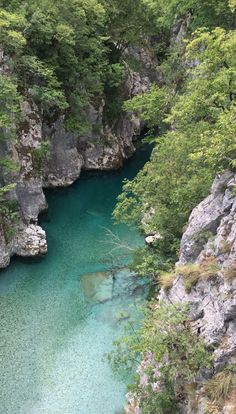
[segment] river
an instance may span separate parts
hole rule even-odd
[[[118,248],[120,243],[133,248],[143,244],[143,238],[136,230],[124,225],[113,225],[112,214],[117,196],[121,190],[123,178],[133,178],[150,156],[150,149],[140,148],[132,159],[128,161],[123,169],[108,173],[83,173],[79,181],[69,188],[58,191],[48,191],[46,195],[49,207],[48,213],[41,218],[41,225],[46,230],[49,250],[45,258],[33,260],[13,258],[11,266],[0,273],[0,414],[114,414],[121,413],[128,379],[116,376],[112,371],[104,355],[111,350],[113,341],[124,332],[123,316],[135,317],[137,310],[145,295],[141,282],[131,295],[133,282],[127,269],[118,270],[115,279],[111,275],[111,266],[124,266],[131,259],[132,251],[125,248]]]

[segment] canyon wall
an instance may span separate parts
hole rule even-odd
[[[0,167],[0,182],[1,186],[14,182],[16,187],[8,194],[9,199],[18,204],[17,217],[14,234],[8,235],[3,223],[0,227],[0,268],[4,268],[9,264],[11,256],[16,255],[29,257],[47,253],[46,233],[38,225],[38,215],[48,208],[43,189],[69,186],[79,178],[82,170],[112,170],[120,168],[123,164],[135,151],[135,142],[142,132],[143,122],[132,114],[118,113],[109,123],[105,114],[105,95],[98,108],[91,105],[84,110],[84,115],[87,123],[90,127],[88,131],[82,134],[67,131],[64,123],[65,115],[55,116],[53,121],[48,119],[32,99],[29,91],[21,105],[22,113],[22,118],[17,127],[17,136],[15,140],[5,140],[0,143],[0,158],[8,158],[17,165],[17,170],[11,173]],[[148,51],[133,50],[126,53],[132,53],[140,63],[141,72],[136,72],[127,66],[124,71],[121,88],[122,101],[148,90],[152,81],[157,80],[158,72]],[[0,73],[9,74],[8,61],[1,50],[0,63]],[[46,157],[42,151],[45,147]]]

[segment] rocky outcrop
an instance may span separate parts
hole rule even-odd
[[[6,185],[10,182],[15,182],[15,187],[10,193],[8,198],[17,203],[17,218],[14,227],[14,234],[9,238],[6,237],[6,231],[1,225],[0,230],[0,267],[6,267],[10,261],[10,257],[16,254],[22,256],[33,256],[47,253],[46,234],[37,224],[39,213],[48,208],[43,190],[43,180],[40,172],[35,165],[35,151],[40,148],[43,139],[42,134],[42,123],[38,108],[32,100],[28,99],[21,103],[24,118],[19,125],[17,139],[4,142],[1,148],[1,156],[10,158],[14,162],[17,167],[15,171],[7,173],[1,170],[0,180],[2,185]]]
[[[180,255],[180,263],[192,262],[196,260],[203,249],[205,243],[208,236],[214,236],[219,230],[219,226],[224,217],[229,216],[235,197],[233,191],[232,191],[236,184],[235,179],[235,175],[228,171],[216,178],[211,190],[211,194],[196,207],[190,216],[188,227],[184,233],[181,244]],[[218,248],[217,254],[220,253]]]
[[[214,349],[213,356],[214,373],[218,372],[231,364],[236,364],[236,197],[235,193],[236,183],[236,175],[230,172],[226,172],[215,179],[210,196],[208,197],[194,209],[190,217],[188,225],[182,239],[180,254],[180,260],[176,266],[177,277],[169,291],[162,290],[159,299],[171,303],[186,302],[190,304],[190,322],[193,330],[203,337],[206,344]],[[181,408],[181,412],[188,414],[202,414],[206,412],[207,401],[204,395],[204,381],[201,377],[196,392],[197,407],[193,410],[188,399]],[[189,266],[190,262],[199,265],[199,279],[192,287],[190,291],[186,286],[180,270],[182,265]],[[229,395],[222,410],[215,408],[217,413],[231,414],[236,412],[236,399]],[[201,278],[201,265],[208,262],[211,271]]]
[[[40,226],[31,224],[22,230],[18,232],[16,241],[15,252],[18,255],[24,257],[32,257],[40,255],[44,255],[47,251],[47,247],[46,234],[44,230]]]
[[[176,265],[176,277],[171,288],[162,289],[156,300],[170,304],[189,303],[189,322],[192,329],[197,335],[203,338],[213,357],[213,366],[211,370],[202,367],[201,372],[194,382],[194,389],[183,401],[183,395],[179,408],[181,414],[204,414],[208,413],[221,414],[232,414],[236,412],[236,402],[235,387],[230,391],[222,404],[217,403],[219,396],[212,403],[206,396],[205,387],[208,380],[227,368],[236,364],[236,192],[236,174],[228,171],[216,177],[211,190],[211,194],[194,209],[189,219],[188,225],[182,238],[179,261]],[[128,394],[127,414],[141,413],[137,399],[134,395]],[[150,361],[150,355],[146,357],[138,369],[140,381],[144,381],[147,363],[153,367],[156,361]],[[194,279],[189,283],[193,271]]]

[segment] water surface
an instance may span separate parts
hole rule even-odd
[[[111,266],[123,265],[130,260],[132,251],[117,246],[118,241],[131,247],[142,245],[143,239],[137,231],[124,225],[114,226],[111,214],[117,197],[121,190],[122,181],[125,177],[132,178],[148,158],[150,151],[146,149],[138,151],[122,170],[112,173],[84,174],[78,182],[68,189],[48,192],[47,197],[49,208],[47,216],[42,219],[42,226],[47,232],[49,251],[44,259],[31,261],[27,260],[13,259],[11,266],[0,274],[0,414],[113,414],[121,412],[124,400],[127,378],[115,377],[103,355],[111,349],[113,340],[123,332],[124,326],[121,316],[124,312],[132,317],[136,312],[136,306],[144,298],[142,289],[136,289],[136,294],[131,294],[132,286],[127,270],[123,270],[114,285],[110,276]],[[103,283],[102,292],[92,295],[91,290],[96,290],[99,283]],[[97,297],[109,300],[97,304]]]

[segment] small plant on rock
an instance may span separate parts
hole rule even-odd
[[[200,269],[201,277],[203,280],[207,280],[215,278],[217,275],[218,270],[219,272],[219,267],[215,257],[211,256],[205,258],[204,259],[200,264]]]
[[[172,288],[174,280],[176,279],[176,275],[173,271],[173,273],[164,272],[159,276],[158,281],[161,287],[166,291],[170,290]]]
[[[182,276],[184,281],[184,285],[187,293],[190,293],[192,288],[200,281],[205,280],[210,280],[216,277],[219,270],[219,267],[216,260],[214,256],[210,256],[203,259],[201,263],[189,263],[183,266],[177,266],[176,273]]]
[[[232,391],[236,389],[236,365],[234,364],[229,366],[222,371],[214,375],[207,383],[205,387],[205,391],[206,395],[210,401],[218,407],[218,409],[222,408],[226,400]]]
[[[231,243],[229,241],[225,240],[223,240],[221,246],[221,252],[224,254],[229,254],[231,250]]]
[[[200,268],[199,264],[194,264],[190,263],[183,266],[178,266],[176,271],[179,274],[183,277],[184,281],[184,285],[187,292],[188,293],[190,293],[191,289],[197,284],[200,279],[201,274],[200,272]]]
[[[231,281],[235,279],[236,277],[236,261],[233,261],[224,271],[223,273],[224,277],[227,281]]]
[[[41,173],[42,170],[47,159],[49,158],[50,154],[50,145],[49,141],[43,141],[40,146],[36,148],[32,151],[32,160],[34,168],[35,169],[37,173]]]

